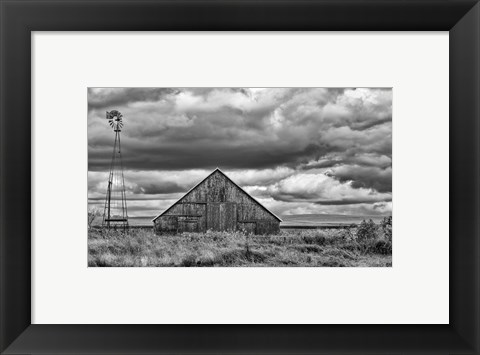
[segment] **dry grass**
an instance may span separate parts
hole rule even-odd
[[[88,248],[88,266],[111,266],[116,267],[147,266],[151,267],[164,266],[180,266],[189,267],[193,266],[250,267],[294,266],[309,267],[357,267],[383,267],[392,265],[391,242],[378,233],[369,239],[361,240],[357,239],[355,229],[341,230],[330,229],[322,230],[283,230],[279,235],[265,236],[246,235],[240,232],[185,233],[178,235],[167,235],[157,236],[149,229],[132,229],[125,234],[120,232],[95,230],[89,231]]]

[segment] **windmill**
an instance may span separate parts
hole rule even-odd
[[[115,133],[115,138],[109,176],[104,210],[102,226],[108,228],[121,228],[125,231],[128,227],[128,215],[126,199],[121,148],[120,133],[123,126],[123,116],[118,110],[113,110],[106,113],[106,118]]]

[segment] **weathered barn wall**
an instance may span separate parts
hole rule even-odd
[[[203,181],[189,192],[182,198],[154,220],[154,226],[157,233],[167,233],[188,231],[193,232],[203,232],[207,230],[224,231],[244,230],[248,233],[263,234],[271,234],[278,233],[280,220],[235,184],[219,170],[217,169]]]

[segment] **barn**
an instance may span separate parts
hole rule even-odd
[[[163,212],[153,219],[154,229],[157,234],[189,232],[204,232],[208,230],[219,231],[242,231],[255,234],[278,234],[281,219],[262,205],[217,168],[210,174],[186,193],[183,197]]]

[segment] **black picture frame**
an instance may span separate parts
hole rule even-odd
[[[1,61],[0,114],[0,235],[1,241],[0,350],[6,354],[75,353],[123,353],[255,354],[278,353],[391,353],[480,354],[479,281],[479,127],[480,6],[477,1],[467,0],[450,1],[426,0],[410,1],[388,0],[264,0],[260,1],[242,0],[183,0],[147,1],[143,0],[53,1],[0,0]],[[445,157],[445,164],[449,164],[450,238],[450,308],[448,325],[47,325],[31,324],[31,35],[31,31],[158,31],[170,31],[280,31],[394,31],[449,31],[450,61],[449,157]]]

